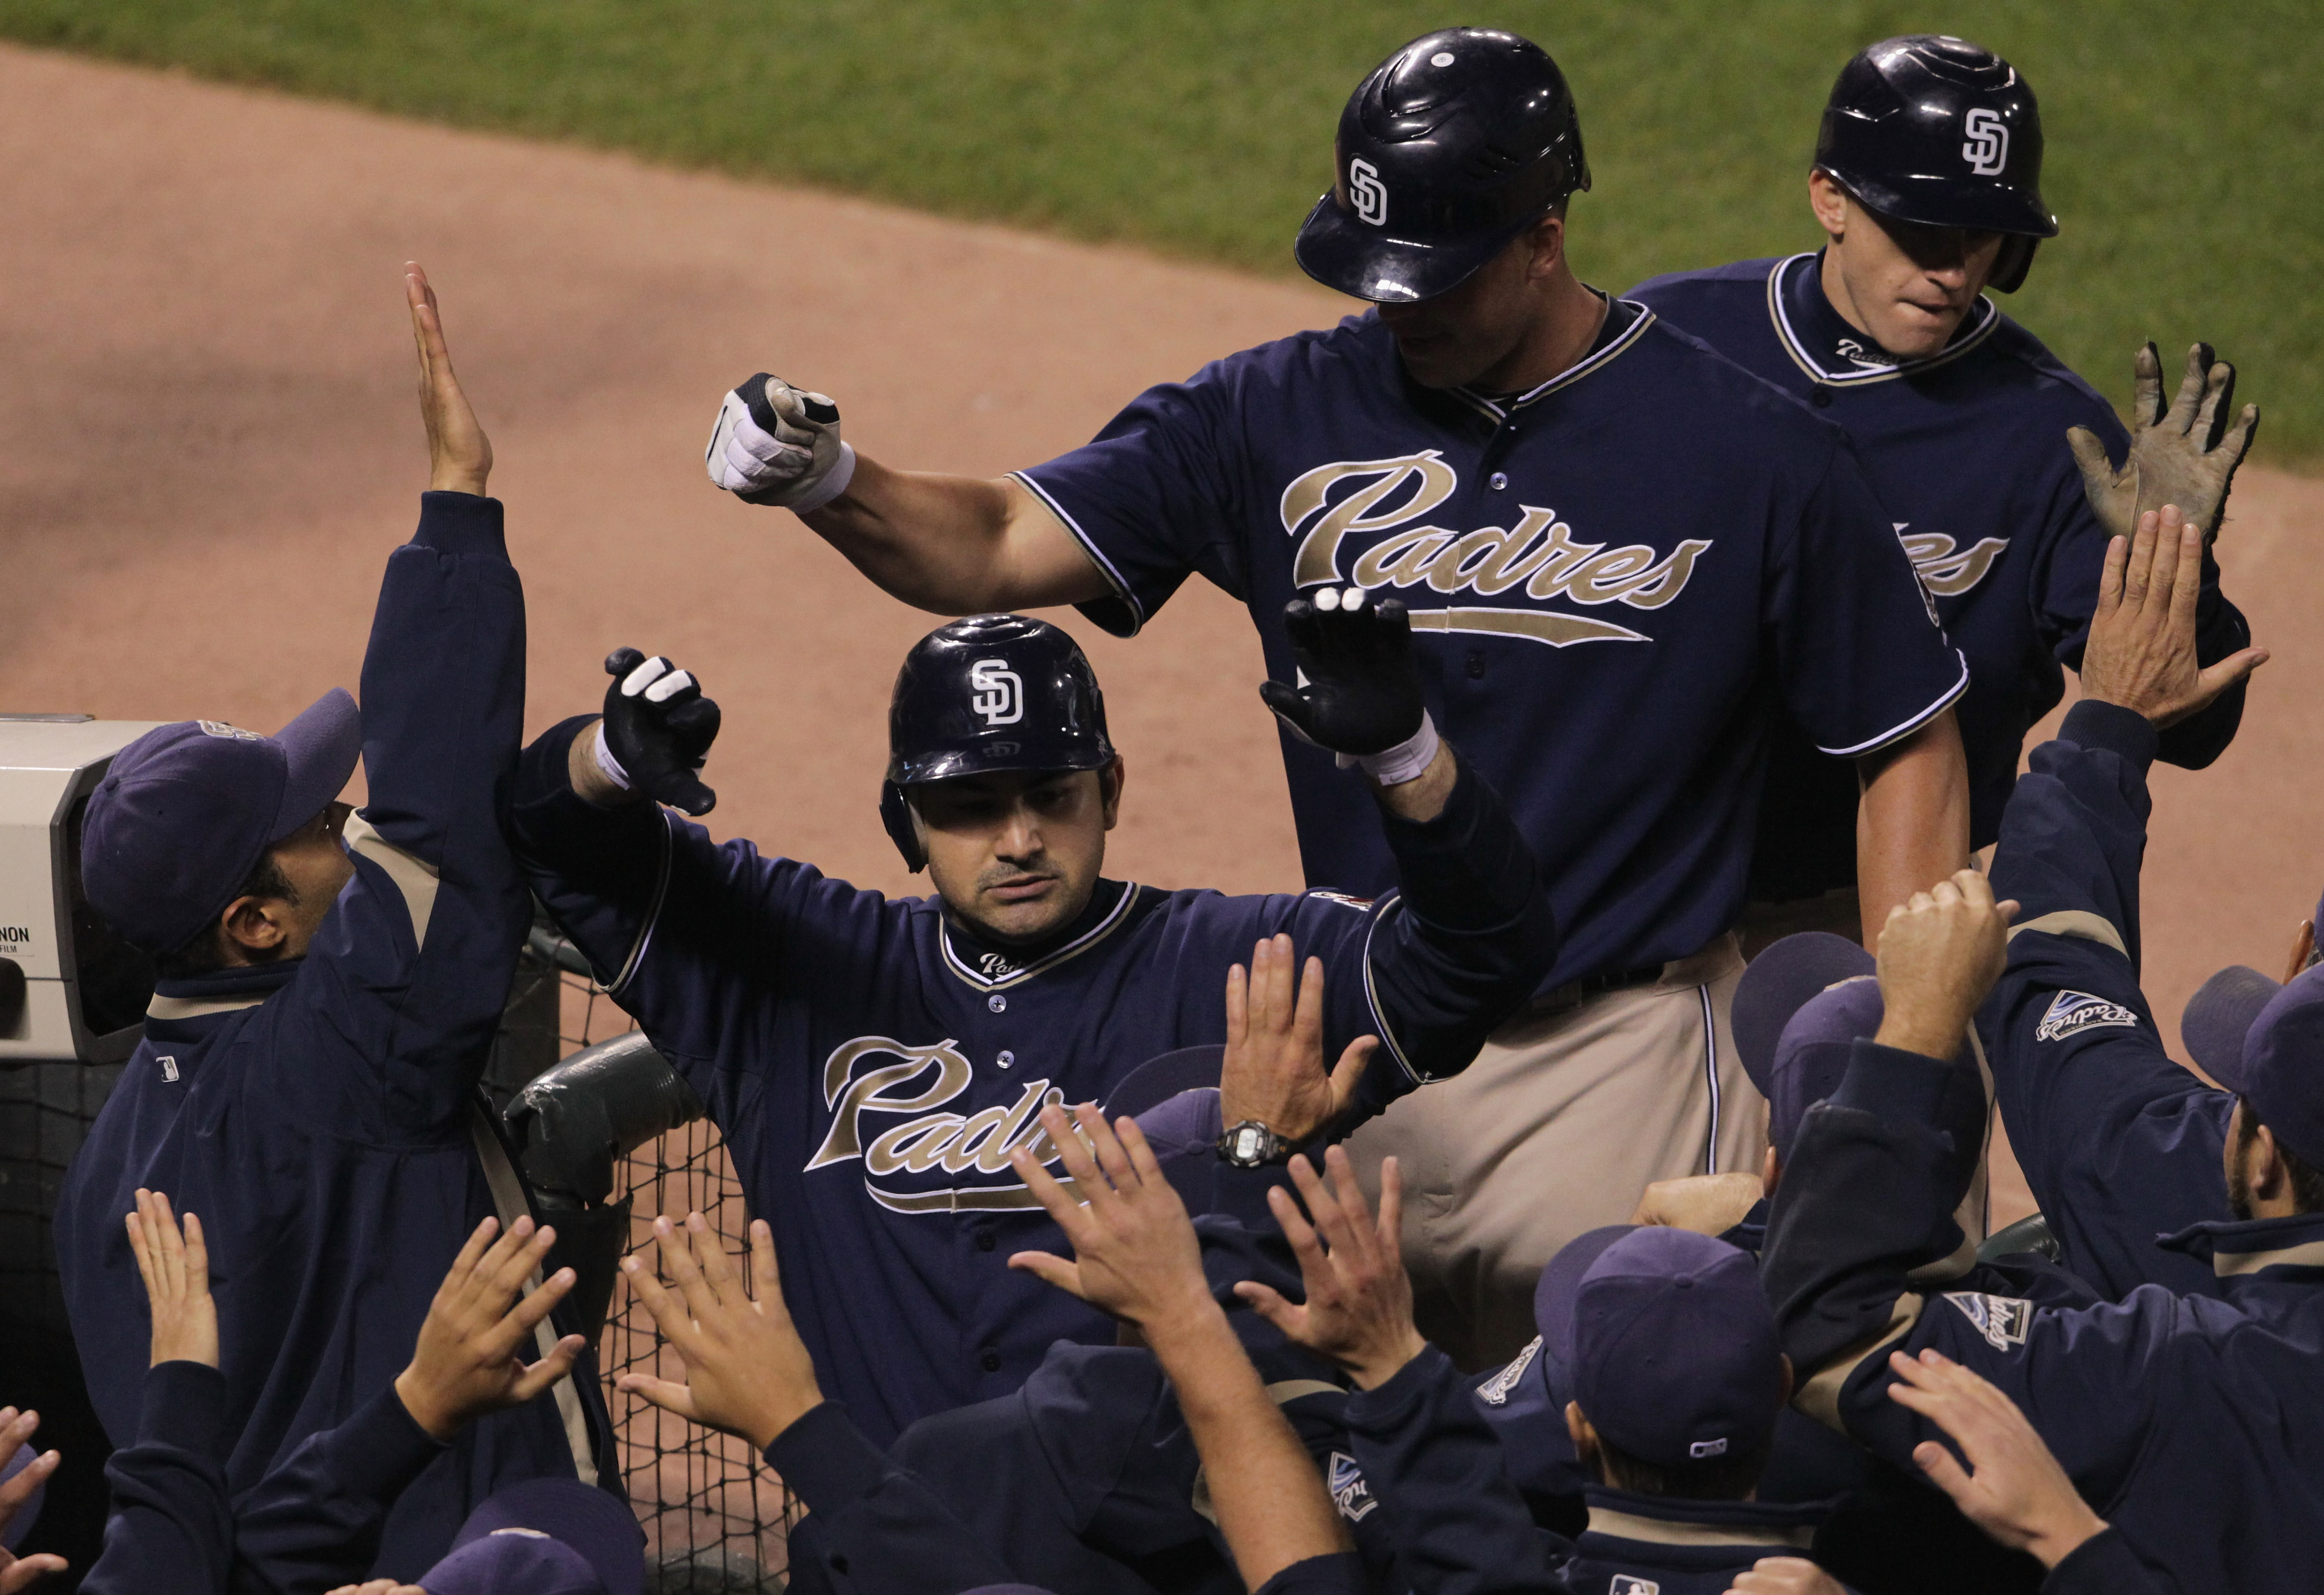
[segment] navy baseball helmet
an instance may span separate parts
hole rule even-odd
[[[1379,303],[1427,300],[1455,287],[1572,192],[1591,187],[1574,101],[1558,66],[1540,46],[1507,32],[1459,27],[1426,34],[1396,51],[1361,81],[1342,112],[1335,139],[1335,184],[1314,207],[1296,239],[1295,258],[1309,277],[1352,297]]]
[[[1886,39],[1862,51],[1840,70],[1822,116],[1813,162],[1877,214],[1923,226],[2003,234],[2006,239],[1988,287],[2007,293],[2022,284],[2038,242],[2060,230],[2038,189],[2043,144],[2037,103],[2031,88],[2007,61],[1976,44],[1948,36],[1913,35]]]
[[[890,759],[881,803],[882,820],[913,871],[927,862],[905,802],[905,788],[984,772],[1101,770],[1116,756],[1107,733],[1102,699],[1093,670],[1072,636],[1047,622],[1012,614],[985,614],[953,622],[927,634],[909,651],[895,682],[890,714]]]

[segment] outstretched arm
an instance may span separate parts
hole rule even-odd
[[[1207,1286],[1193,1225],[1132,1119],[1110,1126],[1092,1104],[1075,1111],[1079,1132],[1059,1107],[1045,1108],[1041,1123],[1064,1160],[1072,1185],[1062,1185],[1019,1148],[1011,1164],[1074,1247],[1073,1263],[1044,1252],[1019,1252],[1010,1262],[1137,1326],[1171,1380],[1210,1482],[1219,1524],[1247,1588],[1254,1590],[1296,1564],[1347,1552],[1350,1544],[1313,1460],[1266,1389]]]
[[[1865,945],[1875,945],[1891,909],[1969,864],[1969,811],[1965,756],[1953,710],[1948,709],[1917,733],[1856,761],[1861,791],[1858,824],[1858,878]]]

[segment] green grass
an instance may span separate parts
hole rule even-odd
[[[2010,309],[2112,396],[2125,389],[2128,351],[2147,335],[2169,348],[2206,335],[2244,367],[2246,392],[2267,409],[2261,451],[2280,463],[2324,463],[2324,32],[2309,0],[2062,5],[1969,0],[1944,6],[1868,0],[1681,1],[1520,0],[1448,10],[1354,0],[0,0],[0,34],[465,124],[631,150],[653,160],[802,183],[1287,275],[1295,226],[1327,179],[1337,107],[1363,70],[1409,35],[1455,19],[1515,27],[1550,47],[1575,84],[1598,186],[1576,208],[1576,262],[1598,284],[1812,244],[1801,180],[1821,99],[1840,63],[1865,41],[1910,30],[1963,32],[2009,55],[2042,94],[2048,143],[2045,192],[2065,226]]]

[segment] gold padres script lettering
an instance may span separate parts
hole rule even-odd
[[[1650,545],[1584,542],[1554,511],[1522,504],[1517,525],[1458,531],[1425,521],[1459,486],[1454,469],[1432,450],[1390,459],[1333,463],[1304,473],[1284,491],[1278,510],[1286,534],[1298,539],[1293,581],[1299,589],[1348,582],[1370,589],[1426,588],[1440,595],[1517,595],[1539,603],[1555,599],[1591,607],[1618,604],[1638,610],[1659,609],[1680,595],[1710,540],[1685,539],[1666,556]],[[1562,610],[1459,605],[1413,608],[1414,629],[1503,635],[1562,646],[1591,641],[1649,641],[1646,634],[1601,617]],[[1361,551],[1343,568],[1342,549],[1352,541]]]
[[[1064,1093],[1045,1078],[1028,1080],[1015,1102],[964,1115],[940,1110],[970,1088],[974,1068],[953,1039],[917,1046],[880,1036],[852,1039],[832,1052],[824,1068],[823,1093],[834,1120],[806,1172],[860,1158],[867,1192],[884,1207],[905,1212],[1019,1210],[1039,1205],[1020,1182],[968,1183],[945,1189],[892,1189],[881,1182],[942,1171],[945,1176],[1010,1174],[1010,1155],[1021,1145],[1043,1166],[1056,1161],[1058,1154],[1037,1119],[1044,1105],[1063,1102]]]

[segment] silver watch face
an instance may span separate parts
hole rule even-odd
[[[1238,1162],[1257,1163],[1266,1156],[1268,1136],[1264,1127],[1255,1122],[1248,1122],[1236,1126],[1231,1133],[1232,1156]]]

